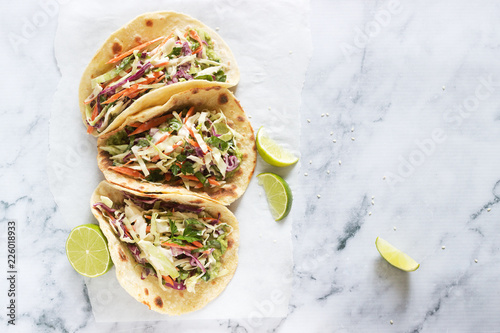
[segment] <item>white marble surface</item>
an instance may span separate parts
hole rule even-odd
[[[27,1],[1,4],[3,91],[2,117],[3,159],[0,163],[1,173],[0,223],[5,229],[6,219],[16,219],[18,223],[19,274],[18,321],[12,332],[159,332],[167,329],[186,332],[498,332],[500,325],[500,259],[499,233],[500,161],[496,148],[500,139],[500,66],[497,60],[500,55],[500,7],[492,1],[475,2],[463,1],[421,1],[417,3],[342,1],[311,0],[311,25],[314,51],[303,92],[300,121],[302,125],[301,146],[302,159],[300,185],[296,192],[293,213],[294,288],[287,318],[281,319],[172,322],[95,323],[83,280],[72,271],[65,257],[64,244],[69,228],[57,218],[58,212],[48,186],[46,164],[51,101],[60,77],[54,58],[53,45],[58,13],[43,16],[42,2]],[[422,264],[417,271],[409,274],[397,271],[381,260],[374,246],[376,236],[381,236],[407,252]],[[0,278],[0,307],[5,303],[6,279]],[[26,37],[16,44],[8,39],[24,33]],[[7,256],[2,248],[0,258],[3,268]],[[5,233],[1,231],[1,247],[6,248]],[[2,330],[6,325],[6,315],[0,315]],[[31,29],[28,22],[34,21],[40,25]]]

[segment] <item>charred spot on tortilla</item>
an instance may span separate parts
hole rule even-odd
[[[242,171],[240,167],[235,173],[236,176],[241,176],[243,172]]]
[[[119,252],[119,256],[122,261],[127,261],[127,258],[125,254],[122,250],[123,249],[119,249],[118,254]]]
[[[244,159],[248,158],[248,154],[246,153],[244,153],[243,156]]]
[[[145,295],[149,295],[149,290],[146,288],[144,289]]]
[[[241,122],[245,122],[245,118],[243,116],[239,116],[238,115],[237,120]]]
[[[153,26],[153,21],[149,20],[146,20],[146,26],[151,27]]]
[[[191,201],[189,201],[190,203],[195,204],[199,204],[203,203],[203,201],[199,199]]]
[[[115,55],[116,54],[122,51],[122,45],[116,42],[114,43],[113,43],[112,47],[112,51]]]
[[[163,302],[160,296],[157,296],[154,300],[155,304],[160,308],[164,307],[163,306]]]
[[[135,42],[138,44],[142,44],[142,40],[140,36],[136,36],[135,38]]]
[[[151,310],[151,307],[149,303],[145,301],[142,301],[143,304],[147,305],[150,310]]]
[[[229,239],[228,242],[228,248],[232,248],[232,247],[234,243],[232,239]]]
[[[226,104],[228,101],[228,96],[225,94],[223,93],[219,95],[218,99],[218,103],[221,104]],[[239,120],[239,117],[238,118]]]
[[[199,90],[198,88],[194,88],[193,90],[192,88],[192,94],[196,94],[200,91]]]

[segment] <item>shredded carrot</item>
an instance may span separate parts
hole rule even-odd
[[[146,228],[146,232],[148,232],[149,233],[151,229],[151,226],[148,225]]]
[[[172,33],[162,41],[159,45],[154,53],[152,53],[152,55],[156,54],[166,43],[172,36],[173,38],[173,33]]]
[[[95,128],[89,125],[87,128],[87,133],[90,134],[93,132],[94,129]]]
[[[170,181],[172,176],[170,173],[166,173],[168,174],[165,174],[165,179],[166,181]]]
[[[159,139],[156,143],[156,145],[160,144],[161,143],[167,139],[170,135],[170,132],[168,133]]]
[[[166,246],[179,248],[183,249],[192,250],[196,249],[198,247],[186,245],[179,245],[174,243],[164,242],[163,241],[162,245]]]
[[[102,103],[103,104],[108,104],[113,102],[117,100],[118,99],[123,96],[123,95],[127,90],[128,89],[124,89],[113,95],[107,100]]]
[[[173,145],[172,148],[175,149],[181,146],[183,142],[181,139],[180,141]]]
[[[200,242],[196,241],[193,241],[192,244],[193,244],[199,248],[203,247],[203,246]]]
[[[157,78],[153,83],[157,83],[164,79],[165,75],[163,73],[163,75]]]
[[[202,219],[209,221],[210,222],[218,221],[220,220],[210,217],[206,217]]]
[[[194,110],[194,106],[192,106],[188,111],[186,114],[185,118],[184,119],[184,123],[186,123],[187,119],[193,114]]]
[[[212,177],[211,177],[207,178],[207,179],[209,183],[210,184],[216,186],[220,186],[221,184],[216,180]]]
[[[199,181],[197,177],[192,175],[180,175],[181,177],[186,179],[195,181]]]
[[[97,117],[99,113],[98,112],[98,103],[96,103],[93,110],[91,118],[92,121]]]
[[[130,136],[136,134],[141,133],[161,124],[167,120],[173,117],[173,115],[172,114],[168,114],[163,116],[152,119],[144,123],[138,127],[132,133],[128,135]]]
[[[158,155],[154,156],[151,160],[151,162],[156,162],[161,158],[159,157],[161,156]]]
[[[144,43],[133,48],[125,52],[120,55],[113,58],[106,63],[107,64],[114,63],[132,54],[135,50],[139,50],[144,48],[164,38],[165,37],[159,37],[155,39]]]
[[[199,46],[194,52],[193,50],[193,54],[199,53],[203,48],[203,42],[202,42],[200,37],[199,36],[196,32],[195,30],[190,30],[190,36],[197,41],[198,41],[199,45]]]
[[[165,276],[166,275],[162,275],[162,277],[166,282],[172,286],[174,286],[174,283],[172,279],[169,275]]]
[[[157,68],[167,66],[169,64],[168,60],[167,62],[164,62],[154,65],[153,68]]]
[[[146,90],[148,89],[141,89],[139,90],[133,91],[126,95],[126,97],[131,98],[129,99],[133,99],[135,98],[140,94]]]
[[[136,170],[126,167],[109,167],[113,170],[119,173],[130,176],[138,178],[144,178],[144,175],[140,172]]]
[[[97,96],[94,96],[89,100],[85,102],[84,100],[84,104],[87,104],[85,105],[89,104],[96,99]]]
[[[113,102],[122,97],[126,97],[133,98],[132,95],[136,93],[138,90],[140,85],[145,85],[153,82],[156,81],[157,77],[156,76],[151,78],[146,78],[144,81],[137,83],[133,85],[128,88],[124,89],[113,95],[107,100],[101,104],[108,104]]]
[[[203,186],[204,185],[200,182],[199,182],[193,187],[196,189],[202,188]]]
[[[185,139],[193,146],[196,147],[200,147],[198,143],[195,141],[189,138]]]

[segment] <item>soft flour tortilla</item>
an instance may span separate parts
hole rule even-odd
[[[216,218],[220,213],[220,220],[233,228],[232,232],[228,237],[228,247],[221,260],[222,268],[228,269],[228,274],[208,282],[200,281],[196,286],[194,293],[183,290],[176,290],[168,288],[164,291],[158,284],[158,279],[151,275],[141,280],[142,267],[137,263],[124,242],[121,242],[99,210],[92,208],[92,212],[99,222],[100,227],[108,241],[108,245],[112,260],[115,266],[117,279],[123,288],[133,297],[147,306],[152,310],[169,315],[178,315],[201,309],[218,296],[226,287],[232,278],[236,270],[238,262],[239,228],[236,218],[227,208],[219,204],[195,196],[171,194],[163,194],[161,195],[146,195],[150,198],[158,198],[164,201],[170,201],[193,206],[204,207],[204,211]],[[91,197],[91,205],[101,201],[100,196],[107,196],[115,203],[122,202],[124,198],[122,190],[142,197],[146,196],[140,193],[115,186],[103,181],[98,186]]]
[[[248,119],[235,96],[227,89],[212,83],[212,85],[188,90],[174,95],[163,105],[147,109],[127,118],[125,122],[121,123],[118,129],[98,138],[98,165],[107,180],[112,183],[144,193],[160,193],[193,194],[198,195],[215,200],[225,205],[229,205],[244,193],[249,183],[254,171],[256,163],[256,150],[254,132]],[[195,105],[195,113],[204,109],[213,110],[220,110],[225,114],[229,126],[242,135],[237,140],[237,144],[242,154],[243,158],[239,168],[232,177],[226,180],[226,184],[222,187],[194,189],[188,190],[182,186],[174,186],[166,184],[159,185],[124,175],[111,169],[113,165],[108,153],[99,147],[106,145],[108,138],[129,124],[137,122],[144,122],[157,116],[174,111],[178,111]]]
[[[203,30],[210,35],[215,45],[214,50],[220,58],[222,64],[226,64],[225,73],[227,77],[226,82],[221,82],[220,86],[229,87],[235,86],[239,81],[240,75],[236,61],[229,47],[217,33],[201,22],[187,15],[175,12],[154,12],[140,15],[115,32],[108,38],[97,52],[83,73],[79,89],[79,104],[83,122],[87,128],[84,100],[92,93],[91,80],[96,77],[114,68],[116,64],[105,64],[108,60],[136,46],[161,36],[167,36],[176,28],[182,31],[186,27]],[[120,114],[114,120],[102,133],[92,132],[96,136],[102,135],[113,130],[130,115],[146,108],[163,104],[167,96],[175,94],[182,91],[209,82],[204,80],[193,80],[172,84],[149,92],[135,101]]]

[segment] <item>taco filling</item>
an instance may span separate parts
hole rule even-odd
[[[183,33],[176,28],[169,36],[162,36],[142,44],[109,60],[106,64],[115,64],[114,68],[103,74],[91,80],[92,92],[84,101],[87,130],[90,134],[95,130],[100,134],[124,110],[136,100],[147,93],[165,86],[180,82],[192,80],[200,80],[226,82],[226,66],[221,61],[215,50],[215,43],[207,33],[200,29],[187,28]],[[152,46],[156,46],[152,50],[148,51]]]
[[[173,111],[143,123],[130,124],[108,138],[105,145],[99,147],[108,153],[110,160],[114,162],[111,168],[115,172],[152,183],[167,184],[174,186],[183,186],[189,190],[204,189],[224,186],[227,179],[231,177],[239,167],[242,161],[242,156],[237,145],[237,140],[240,135],[230,127],[224,114],[220,111],[206,110],[194,113],[194,107],[177,112]]]
[[[229,225],[220,221],[220,216],[211,216],[200,207],[163,201],[156,198],[142,198],[124,192],[124,199],[122,203],[115,203],[109,198],[105,196],[100,196],[101,201],[93,204],[94,209],[99,210],[121,242],[127,243],[127,248],[135,259],[138,265],[142,266],[141,279],[146,279],[149,274],[156,277],[161,288],[165,290],[169,288],[194,292],[196,284],[201,281],[209,281],[227,274],[227,270],[222,267],[221,260],[228,247],[228,241],[227,237],[234,229]]]

